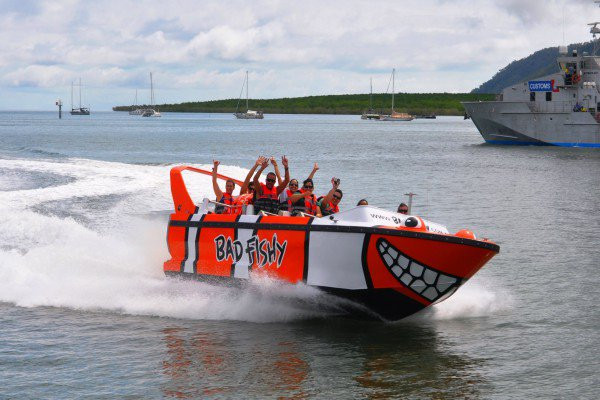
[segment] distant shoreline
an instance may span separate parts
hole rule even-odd
[[[332,95],[269,99],[249,99],[249,108],[253,110],[261,110],[266,114],[329,114],[360,115],[370,107],[370,94],[348,94],[346,95]],[[494,100],[495,94],[457,93],[397,93],[395,97],[395,111],[409,113],[415,115],[463,115],[464,111],[460,101],[485,101]],[[245,99],[225,99],[220,100],[193,102],[186,102],[175,104],[160,104],[153,106],[163,112],[212,113],[234,113],[238,104],[241,110],[245,111]],[[391,113],[391,94],[372,94],[373,109],[378,112],[385,113]],[[135,108],[149,108],[148,104],[136,106],[114,106],[112,111],[129,111]]]

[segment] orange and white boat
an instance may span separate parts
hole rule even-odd
[[[198,206],[192,201],[182,177],[182,171],[208,172],[186,166],[178,166],[171,169],[171,186],[175,211],[170,216],[167,235],[168,248],[171,258],[163,264],[166,275],[233,284],[245,282],[255,276],[265,275],[294,284],[301,282],[362,305],[355,310],[367,308],[370,314],[386,320],[398,320],[449,297],[499,252],[499,245],[487,240],[478,240],[471,231],[465,230],[450,235],[446,227],[415,216],[400,214],[369,206],[360,206],[322,218],[281,216],[277,215],[215,214],[213,204],[206,198]],[[220,179],[228,178],[219,174]]]

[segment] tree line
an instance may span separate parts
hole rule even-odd
[[[370,101],[370,94],[347,94],[343,95],[331,95],[270,99],[249,99],[249,107],[253,110],[261,110],[267,114],[360,114],[369,109]],[[491,94],[469,93],[397,93],[395,97],[395,112],[405,112],[415,115],[427,115],[431,114],[440,115],[464,115],[464,110],[460,103],[462,101],[484,101],[493,100],[495,95]],[[245,112],[245,100],[231,99],[190,102],[175,104],[161,104],[154,107],[164,112],[234,113],[239,100],[240,111]],[[389,114],[391,110],[391,94],[372,94],[373,109],[377,112]],[[128,111],[135,108],[150,108],[146,105],[136,106],[114,106],[113,111]]]

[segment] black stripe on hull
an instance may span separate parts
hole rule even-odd
[[[310,230],[306,229],[304,245],[304,259],[302,279],[302,280],[305,284],[307,279],[308,273],[309,260],[310,240]],[[314,219],[315,218],[311,217],[308,222],[306,226],[308,228],[312,223]]]
[[[393,289],[370,289],[354,290],[315,286],[310,285],[328,294],[351,301],[346,306],[342,306],[343,311],[347,313],[345,316],[361,319],[396,321],[409,316],[421,310],[427,306],[414,300]],[[243,287],[247,286],[251,281],[247,279],[234,278],[223,276],[190,274],[171,271],[165,271],[165,274],[170,277],[195,280],[208,283],[226,286]]]
[[[303,231],[354,233],[384,235],[423,239],[427,240],[460,244],[487,249],[498,253],[500,248],[497,244],[493,243],[447,235],[424,232],[383,228],[353,226],[333,225],[303,225],[260,223],[230,222],[205,222],[178,220],[169,220],[169,226],[224,228],[251,229],[255,231],[258,229],[263,230],[280,230]]]

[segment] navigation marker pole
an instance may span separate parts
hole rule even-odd
[[[408,204],[408,213],[410,216],[412,208],[412,204],[413,196],[416,196],[416,194],[411,192],[407,193],[404,194],[409,197]]]
[[[63,118],[62,117],[62,101],[60,98],[56,100],[55,105],[58,106],[59,114],[59,119]]]

